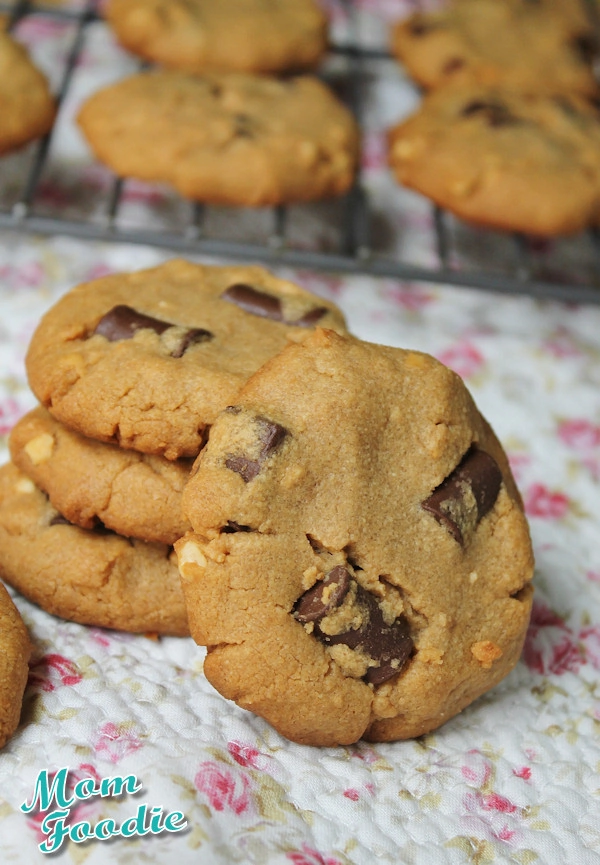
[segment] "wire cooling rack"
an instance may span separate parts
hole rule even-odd
[[[52,133],[27,149],[25,154],[0,160],[0,228],[49,235],[63,234],[87,239],[153,245],[182,254],[195,254],[346,273],[364,273],[409,281],[446,283],[500,292],[552,298],[578,303],[600,303],[600,234],[597,229],[573,238],[550,241],[471,228],[425,200],[419,201],[419,255],[411,255],[410,237],[404,237],[403,200],[413,209],[418,196],[397,188],[391,176],[382,180],[385,194],[380,202],[382,183],[372,184],[367,167],[361,169],[354,187],[342,200],[332,203],[274,208],[267,211],[241,211],[219,220],[216,208],[179,200],[173,205],[175,216],[158,226],[125,218],[127,181],[102,170],[102,182],[81,183],[84,201],[77,207],[65,208],[48,196],[45,176],[51,171],[58,121]],[[24,0],[11,5],[0,3],[0,11],[8,15],[8,27],[21,37],[31,20],[60,36],[60,52],[45,61],[63,114],[77,87],[77,75],[85,64],[82,55],[90,31],[106,27],[100,19],[97,0],[86,0],[79,6],[38,5]],[[334,39],[327,76],[364,126],[372,84],[384,70],[398,69],[385,49],[360,42],[355,4],[339,1],[346,23],[342,39]],[[295,242],[293,226],[298,214],[311,224],[314,242]],[[399,199],[392,213],[385,209],[392,196]],[[152,206],[149,190],[139,196]],[[76,171],[70,179],[71,186],[78,181]],[[327,230],[319,230],[320,219]]]

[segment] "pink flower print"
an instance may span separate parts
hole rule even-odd
[[[107,722],[98,731],[93,744],[94,751],[112,763],[116,764],[124,757],[140,748],[142,744],[138,736],[134,733],[129,724],[124,723],[117,725],[112,722]]]
[[[553,491],[549,489],[543,484],[535,483],[530,486],[524,496],[524,504],[527,515],[544,519],[553,519],[557,520],[563,518],[566,514],[569,508],[570,501],[568,497],[565,493]]]
[[[523,476],[523,471],[531,464],[531,457],[526,454],[507,453],[508,459],[512,473],[516,481],[519,482]]]
[[[462,776],[469,785],[474,787],[481,788],[489,781],[492,773],[492,765],[489,759],[485,757],[478,751],[474,749],[469,751],[465,756],[465,762],[461,767],[461,772]]]
[[[253,768],[259,770],[262,768],[259,763],[260,759],[264,756],[256,749],[249,745],[245,745],[238,741],[232,741],[228,743],[227,749],[229,753],[240,766]]]
[[[593,625],[585,628],[580,632],[579,637],[585,659],[588,662],[596,669],[600,669],[600,625]]]
[[[286,857],[296,865],[342,865],[339,859],[334,857],[324,856],[318,851],[303,843],[301,851],[295,851],[286,853]]]
[[[249,794],[250,780],[245,774],[233,772],[220,766],[216,762],[207,761],[202,763],[195,777],[194,782],[197,789],[206,795],[212,808],[217,811],[230,811],[239,816],[250,808],[251,802]]]
[[[352,801],[358,801],[360,797],[360,794],[358,790],[354,788],[351,788],[344,790],[343,795]]]
[[[526,637],[523,655],[526,664],[534,672],[544,675],[552,674],[559,675],[569,672],[577,673],[584,660],[578,644],[574,637],[572,632],[566,625],[564,621],[543,604],[539,603],[534,603],[530,625]]]
[[[586,574],[587,579],[591,581],[592,582],[599,582],[600,584],[600,572],[596,571],[588,571]]]
[[[564,328],[559,328],[550,338],[543,343],[544,349],[549,353],[558,358],[577,357],[581,355],[581,351],[575,343],[574,337],[569,331]]]
[[[434,298],[432,294],[428,292],[420,286],[415,285],[408,283],[400,283],[389,286],[386,290],[386,297],[396,304],[409,311],[416,312],[429,304]]]
[[[567,445],[577,451],[588,451],[600,445],[600,425],[594,424],[585,419],[573,419],[561,421],[558,426],[558,437]]]
[[[513,774],[517,777],[528,781],[531,777],[531,770],[528,766],[524,766],[513,769]]]
[[[482,797],[483,810],[491,810],[498,811],[502,813],[514,813],[518,808],[506,798],[497,793],[492,793]]]
[[[48,692],[53,691],[59,686],[72,686],[78,684],[83,678],[74,662],[58,654],[53,653],[41,657],[30,664],[28,684]]]
[[[468,378],[481,370],[485,363],[484,358],[475,345],[465,339],[442,352],[438,357],[439,360],[463,378]]]
[[[0,402],[0,435],[4,435],[8,434],[14,425],[21,416],[23,412],[18,402],[10,396]]]

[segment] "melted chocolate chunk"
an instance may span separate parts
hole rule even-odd
[[[464,107],[461,113],[462,117],[468,117],[476,115],[480,115],[490,126],[495,127],[509,125],[513,125],[520,122],[518,118],[510,112],[508,108],[501,103],[481,100],[473,100]]]
[[[469,535],[474,532],[479,521],[493,508],[499,492],[502,481],[502,475],[496,461],[485,452],[472,448],[467,453],[459,465],[436,489],[422,504],[423,509],[432,514],[440,525],[444,526],[459,544],[464,545]]]
[[[222,295],[223,299],[233,303],[248,313],[293,326],[312,327],[328,311],[323,306],[310,310],[300,318],[293,321],[285,319],[280,299],[274,296],[256,289],[251,286],[241,283],[230,286]]]
[[[102,317],[92,333],[104,336],[110,342],[131,339],[139,329],[151,329],[159,336],[168,329],[175,326],[171,323],[163,321],[141,313],[126,305],[117,305]],[[213,334],[206,330],[198,328],[187,329],[179,343],[171,353],[171,357],[180,358],[190,346],[213,338]]]
[[[365,681],[374,685],[379,685],[393,677],[403,668],[411,654],[413,645],[407,620],[401,616],[390,625],[386,624],[376,598],[354,581],[344,566],[336,566],[325,578],[302,595],[294,606],[294,617],[303,624],[314,622],[313,634],[326,645],[345,645],[352,649],[358,649],[372,659],[379,662],[378,666],[369,667],[364,677]],[[362,622],[360,626],[335,635],[323,633],[318,623],[342,605],[353,583],[357,586],[356,603],[362,613]]]
[[[256,421],[258,428],[258,439],[261,444],[257,457],[242,455],[228,454],[225,460],[225,466],[229,469],[238,473],[246,483],[253,480],[259,473],[265,461],[277,448],[287,434],[287,430],[275,422],[263,417],[256,417]]]

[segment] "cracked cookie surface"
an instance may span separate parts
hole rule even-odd
[[[0,582],[0,748],[2,748],[18,726],[24,690],[27,682],[28,672],[28,663],[31,652],[31,645],[26,628],[18,611],[4,586]]]
[[[93,94],[82,106],[77,119],[96,157],[121,177],[134,177],[145,181],[169,183],[187,198],[215,204],[258,206],[307,201],[343,195],[352,185],[358,158],[359,132],[353,116],[327,86],[311,75],[282,80],[234,73],[197,76],[171,71],[152,71],[134,75]]]
[[[598,55],[598,42],[591,24],[581,15],[567,15],[560,8],[552,9],[548,3],[516,2],[500,2],[496,0],[464,0],[435,11],[415,13],[393,26],[391,44],[392,50],[414,80],[428,90],[449,84],[472,84],[497,85],[520,91],[555,93],[577,93],[593,96],[599,92],[593,69],[594,60]]]
[[[186,612],[173,547],[125,538],[106,530],[85,530],[70,524],[50,503],[44,493],[11,463],[0,468],[0,576],[22,594],[49,613],[74,622],[132,632],[146,632],[184,636],[189,634]]]
[[[56,110],[55,101],[50,92],[46,78],[35,66],[30,59],[26,49],[6,33],[0,32],[0,155],[24,145],[28,142],[47,133],[52,126]]]
[[[406,738],[434,730],[503,678],[519,658],[531,607],[532,554],[528,528],[504,452],[458,376],[427,355],[369,344],[319,328],[303,343],[289,346],[250,379],[234,403],[218,417],[184,491],[184,510],[194,530],[176,544],[192,635],[207,651],[204,673],[221,694],[268,720],[282,735],[301,743],[319,745]]]
[[[345,332],[344,318],[335,305],[257,266],[203,266],[176,259],[158,267],[129,274],[117,274],[82,284],[64,296],[42,319],[30,343],[26,363],[30,386],[42,404],[60,421],[84,435],[147,453],[162,454],[168,459],[195,456],[203,445],[207,426],[234,397],[250,375],[287,344],[288,339],[303,340],[317,322]]]
[[[121,43],[131,51],[149,60],[168,67],[199,73],[208,69],[264,73],[273,73],[313,68],[317,64],[326,50],[328,22],[324,12],[314,0],[287,0],[283,3],[277,0],[185,0],[110,0],[106,10],[106,17]]]
[[[594,104],[573,95],[525,95],[493,87],[455,86],[430,93],[414,114],[389,131],[389,162],[398,181],[428,197],[456,215],[476,224],[502,230],[549,236],[573,233],[593,224],[600,214],[600,112]]]
[[[191,460],[169,460],[162,457],[125,449],[85,437],[59,423],[44,409],[40,407],[30,412],[15,425],[10,433],[9,446],[13,463],[48,495],[51,503],[68,521],[86,529],[94,529],[99,523],[121,535],[171,545],[190,528],[181,511],[182,491],[191,469]]]

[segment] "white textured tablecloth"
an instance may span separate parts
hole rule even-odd
[[[497,296],[472,290],[402,284],[396,281],[287,271],[283,274],[340,304],[354,333],[368,340],[430,352],[461,374],[507,449],[530,519],[537,564],[534,612],[522,660],[505,681],[435,733],[415,741],[317,750],[288,743],[262,721],[220,698],[202,675],[203,652],[189,639],[150,639],[76,625],[51,617],[17,595],[15,600],[31,633],[34,649],[21,726],[0,754],[0,862],[28,864],[45,861],[39,849],[41,816],[23,813],[19,806],[32,797],[37,774],[69,767],[73,779],[135,775],[144,787],[136,796],[92,798],[75,806],[70,822],[112,819],[118,824],[132,816],[141,803],[186,815],[185,831],[78,844],[67,840],[54,860],[71,863],[128,863],[326,865],[509,863],[549,865],[596,865],[600,854],[600,309]],[[15,421],[36,403],[26,383],[23,359],[31,335],[42,313],[64,292],[77,283],[109,272],[152,266],[169,256],[154,249],[0,233],[0,443],[6,460],[6,435]],[[63,152],[41,188],[46,201],[66,212],[102,180],[71,125],[76,103],[104,67],[115,78],[113,63],[106,64],[106,34],[101,30],[81,70],[83,84],[61,113]],[[422,230],[429,211],[416,196],[398,194],[385,171],[382,130],[401,113],[391,94],[396,72],[370,104],[374,123],[366,139],[366,181],[384,209],[401,200],[401,243],[410,246],[414,260],[427,262],[431,255]],[[127,195],[132,209],[151,201],[160,220],[174,217],[168,200],[134,183]],[[367,22],[374,9],[383,23],[408,4],[362,0]],[[9,191],[18,182],[21,155],[0,164],[0,186]],[[42,63],[52,66],[40,30],[24,28]]]

